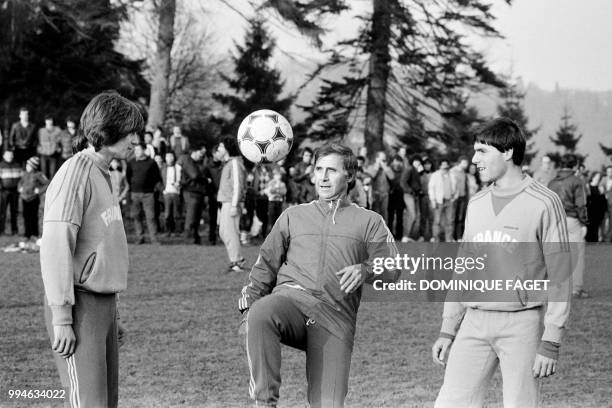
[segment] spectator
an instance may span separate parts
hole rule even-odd
[[[394,178],[389,181],[388,218],[387,224],[390,230],[393,232],[396,239],[401,239],[404,232],[403,218],[405,205],[403,200],[404,194],[404,190],[400,180],[405,171],[402,158],[397,154],[391,161],[391,168],[394,174]]]
[[[256,201],[255,214],[262,223],[261,238],[265,240],[268,230],[268,197],[265,192],[267,185],[271,178],[271,175],[269,169],[266,165],[261,164],[256,166],[254,169],[254,180],[253,184],[256,194]]]
[[[177,126],[173,126],[173,134],[170,139],[170,149],[175,153],[175,157],[180,158],[184,157],[187,153],[191,150],[189,141],[186,136],[182,135],[181,127]]]
[[[40,197],[44,192],[50,180],[40,171],[38,171],[39,161],[38,157],[34,156],[26,161],[26,170],[18,184],[18,190],[21,200],[23,213],[22,213],[25,230],[24,235],[27,239],[39,237],[38,213],[39,213]]]
[[[477,166],[473,163],[470,163],[468,168],[467,177],[467,181],[468,199],[472,197],[480,190],[481,186],[480,178],[477,170]]]
[[[154,159],[156,155],[156,151],[152,143],[153,141],[153,133],[147,130],[144,134],[145,154],[149,157],[153,159]]]
[[[179,210],[180,206],[181,167],[176,163],[176,159],[173,152],[170,151],[165,154],[165,162],[162,166],[161,170],[162,186],[162,192],[164,207],[164,231],[169,238],[173,233],[177,232],[177,223],[180,218],[180,214]]]
[[[419,214],[417,207],[421,194],[421,184],[418,172],[413,163],[420,165],[419,157],[414,157],[413,160],[404,159],[406,165],[400,177],[399,176],[400,182],[399,183],[403,192],[401,199],[406,209],[403,218],[403,235],[397,238],[401,238],[402,242],[407,242],[412,240],[411,235],[415,223]]]
[[[268,217],[269,223],[272,227],[284,209],[283,206],[287,190],[285,183],[282,180],[282,175],[279,168],[275,167],[272,172],[273,176],[267,185],[265,191],[268,198]]]
[[[219,224],[219,234],[226,248],[230,262],[227,271],[230,272],[244,272],[245,259],[241,255],[241,247],[239,225],[240,218],[244,204],[245,192],[245,184],[246,172],[236,138],[232,136],[224,136],[218,147],[220,157],[225,162],[221,175],[217,200],[221,204],[221,208]]]
[[[607,242],[612,242],[612,166],[606,166],[606,176],[601,179],[600,186],[600,190],[605,197],[607,202],[607,227],[604,234],[603,239]]]
[[[583,298],[589,297],[588,293],[583,289],[583,283],[585,263],[585,237],[587,220],[586,195],[585,186],[582,179],[575,175],[578,163],[576,156],[573,154],[565,154],[562,159],[561,169],[553,180],[549,183],[548,187],[558,195],[564,207],[567,221],[567,227],[569,238],[572,263],[574,269],[572,275],[573,293],[574,297]]]
[[[155,219],[155,209],[154,192],[157,184],[162,182],[160,172],[158,167],[154,160],[145,155],[145,145],[141,143],[134,147],[135,158],[129,161],[127,165],[126,177],[130,188],[132,215],[138,237],[137,243],[141,244],[145,243],[144,223],[142,222],[141,211],[144,211],[151,244],[159,244],[157,237],[157,223]]]
[[[204,170],[205,177],[207,178],[208,184],[207,192],[208,204],[209,226],[208,239],[209,245],[216,245],[217,241],[217,221],[219,206],[217,200],[217,196],[223,163],[217,144],[212,150],[212,156]]]
[[[544,155],[541,160],[541,166],[534,174],[534,179],[539,182],[543,184],[544,186],[548,186],[548,184],[551,180],[555,178],[556,174],[556,170],[554,168],[554,164],[551,159],[548,155]]]
[[[453,207],[454,236],[452,237],[456,240],[462,239],[464,230],[465,217],[469,198],[468,193],[468,179],[466,173],[468,168],[469,162],[466,157],[460,157],[457,164],[451,169],[451,172],[454,177],[455,189],[455,197]]]
[[[23,167],[27,159],[36,154],[36,130],[34,124],[30,123],[29,118],[29,112],[27,108],[21,107],[19,115],[20,121],[13,124],[11,128],[6,149],[14,151],[14,162]]]
[[[295,167],[290,167],[288,171],[287,186],[287,195],[286,200],[290,207],[291,206],[299,203],[301,185],[295,181],[295,177],[297,173]]]
[[[312,162],[312,158],[313,152],[309,147],[304,147],[302,154],[302,160],[294,166],[295,170],[295,175],[293,179],[297,185],[298,189],[302,189],[309,181],[313,170]],[[299,191],[295,195],[300,196],[301,195]]]
[[[256,193],[253,185],[254,177],[252,172],[247,172],[245,181],[246,187],[244,205],[240,219],[240,240],[242,245],[247,245],[250,243],[251,231],[253,231],[253,224],[256,202]]]
[[[357,163],[356,178],[360,179],[362,181],[368,176],[365,172],[364,168],[365,164],[365,157],[361,156],[357,156]]]
[[[453,240],[452,236],[453,230],[452,207],[455,194],[455,184],[452,173],[449,172],[449,163],[447,159],[442,159],[440,163],[440,168],[432,174],[428,184],[429,197],[433,211],[433,223],[432,227],[433,233],[432,241],[438,241],[440,238],[440,233],[442,229],[445,234],[445,240],[450,242]]]
[[[202,150],[198,148],[192,148],[190,155],[185,155],[180,159],[181,171],[181,181],[185,206],[185,228],[184,232],[186,240],[192,240],[193,245],[201,245],[201,238],[199,234],[199,229],[204,203],[204,198],[207,192],[208,186],[208,181],[200,164],[202,160]]]
[[[607,204],[606,199],[600,188],[601,176],[601,172],[596,172],[592,174],[589,186],[589,193],[587,197],[587,213],[589,222],[587,226],[586,241],[589,242],[599,242],[599,233],[602,228],[605,215],[607,208]]]
[[[159,126],[153,131],[153,137],[152,144],[155,150],[155,153],[165,158],[167,150],[167,140],[163,136],[163,129]]]
[[[429,241],[432,236],[432,231],[433,215],[430,198],[429,197],[429,191],[428,187],[430,178],[433,171],[433,163],[426,157],[422,159],[423,170],[420,173],[421,190],[423,194],[420,199],[420,223],[419,234],[424,240]]]
[[[309,203],[313,201],[317,198],[316,188],[314,182],[314,172],[312,172],[308,181],[308,183],[304,184],[301,193],[301,202],[304,203]]]
[[[127,180],[120,163],[117,158],[113,158],[110,163],[109,173],[110,175],[112,189],[114,200],[118,203],[121,208],[122,214],[124,213],[127,202],[127,198],[129,193],[129,186]]]
[[[384,151],[378,151],[376,155],[375,163],[366,168],[366,172],[372,177],[372,201],[371,206],[372,210],[376,212],[382,216],[386,223],[388,220],[388,209],[390,185],[388,180],[393,180],[395,176],[393,171],[387,164],[386,155]]]
[[[45,175],[48,180],[52,179],[57,170],[59,157],[62,151],[61,136],[62,130],[58,127],[54,126],[54,122],[52,117],[48,115],[45,118],[45,127],[38,130],[38,153],[40,156],[40,170]]]
[[[57,167],[58,168],[67,160],[73,155],[73,141],[76,136],[76,122],[70,117],[66,119],[66,128],[60,135],[60,141],[61,147],[60,160]]]
[[[354,203],[363,208],[367,208],[367,199],[366,192],[363,185],[362,181],[355,177],[355,182],[354,187],[350,188],[348,192],[348,198],[350,202]]]
[[[3,160],[0,164],[0,235],[4,234],[7,209],[10,210],[10,217],[11,231],[13,235],[18,235],[17,215],[19,195],[18,190],[18,184],[23,174],[23,171],[20,165],[14,161],[14,153],[10,150],[6,150],[3,154]]]

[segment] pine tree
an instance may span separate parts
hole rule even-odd
[[[467,104],[467,100],[458,101],[453,112],[445,115],[445,120],[442,129],[442,139],[445,143],[447,147],[447,158],[453,161],[457,159],[461,156],[469,156],[473,151],[473,135],[472,131],[475,126],[483,122],[483,119],[476,108]]]
[[[529,165],[533,159],[537,154],[537,150],[534,150],[534,142],[532,138],[539,130],[539,128],[530,128],[523,104],[525,95],[525,92],[521,90],[518,81],[508,81],[507,86],[499,90],[499,95],[501,99],[501,103],[497,107],[497,112],[499,116],[507,117],[515,121],[522,129],[527,141],[527,146],[523,163]]]
[[[562,148],[562,153],[576,153],[576,147],[582,136],[577,134],[578,130],[577,126],[571,121],[571,116],[567,107],[565,107],[563,116],[561,117],[562,122],[556,132],[556,137],[550,137],[550,140],[557,146]]]
[[[572,121],[571,116],[567,107],[565,107],[564,112],[561,118],[562,122],[556,132],[556,137],[550,137],[550,139],[557,147],[561,147],[561,151],[548,153],[552,160],[558,164],[563,155],[569,153],[575,154],[578,159],[579,163],[583,163],[586,157],[587,156],[576,153],[576,147],[582,136],[582,134],[578,134],[578,128]]]
[[[612,157],[612,146],[610,147],[606,146],[601,143],[599,143],[599,145],[602,151],[606,156],[611,157]]]
[[[256,18],[249,21],[250,27],[245,36],[245,42],[244,46],[236,44],[238,55],[233,57],[234,67],[234,77],[222,76],[224,80],[233,92],[229,94],[214,94],[213,97],[228,108],[234,116],[224,127],[224,132],[235,134],[242,120],[251,112],[260,109],[271,109],[288,118],[290,106],[293,100],[292,96],[281,98],[284,83],[278,70],[270,66],[270,61],[275,48],[275,41],[269,34],[262,19]]]
[[[43,113],[54,115],[58,124],[69,114],[78,118],[87,103],[95,94],[108,89],[115,89],[128,98],[135,99],[147,96],[149,86],[142,76],[140,61],[133,61],[114,50],[114,43],[119,35],[119,23],[125,16],[125,6],[108,0],[5,0],[0,10],[0,63],[0,104],[6,122],[16,119],[19,106],[29,106],[33,121],[42,120]]]

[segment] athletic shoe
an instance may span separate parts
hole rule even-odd
[[[572,293],[573,298],[578,298],[583,299],[590,298],[590,297],[589,293],[583,290],[579,290]]]

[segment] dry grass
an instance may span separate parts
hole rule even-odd
[[[221,274],[226,257],[223,247],[197,247],[176,244],[155,248],[148,246],[130,246],[131,270],[128,289],[121,297],[122,319],[129,331],[128,342],[120,352],[120,407],[237,407],[246,405],[248,381],[244,356],[236,334],[239,315],[236,309],[236,299],[245,276]],[[441,303],[364,303],[361,308],[351,370],[350,388],[347,407],[431,407],[441,383],[443,371],[431,362],[430,348],[439,328]],[[612,262],[612,247],[597,246],[587,249],[589,270],[601,273],[587,273],[586,285],[593,295],[591,299],[578,301],[573,305],[569,332],[562,349],[561,372],[544,384],[545,407],[609,407],[612,324],[612,278],[609,273]],[[37,254],[7,254],[0,253],[0,406],[62,406],[42,401],[8,401],[8,389],[55,389],[60,387],[43,323],[42,308],[42,289]],[[305,406],[305,378],[304,355],[284,347],[281,407]],[[490,406],[499,406],[501,398],[500,378],[496,375],[489,398]],[[257,247],[246,248],[248,259],[255,260]],[[8,244],[7,238],[0,240],[0,246]]]

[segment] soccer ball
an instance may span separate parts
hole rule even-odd
[[[250,161],[256,164],[261,163],[269,163],[278,161],[286,157],[292,147],[293,141],[293,134],[291,126],[285,117],[274,111],[265,109],[256,111],[248,115],[242,122],[239,128],[237,137],[241,153]]]

